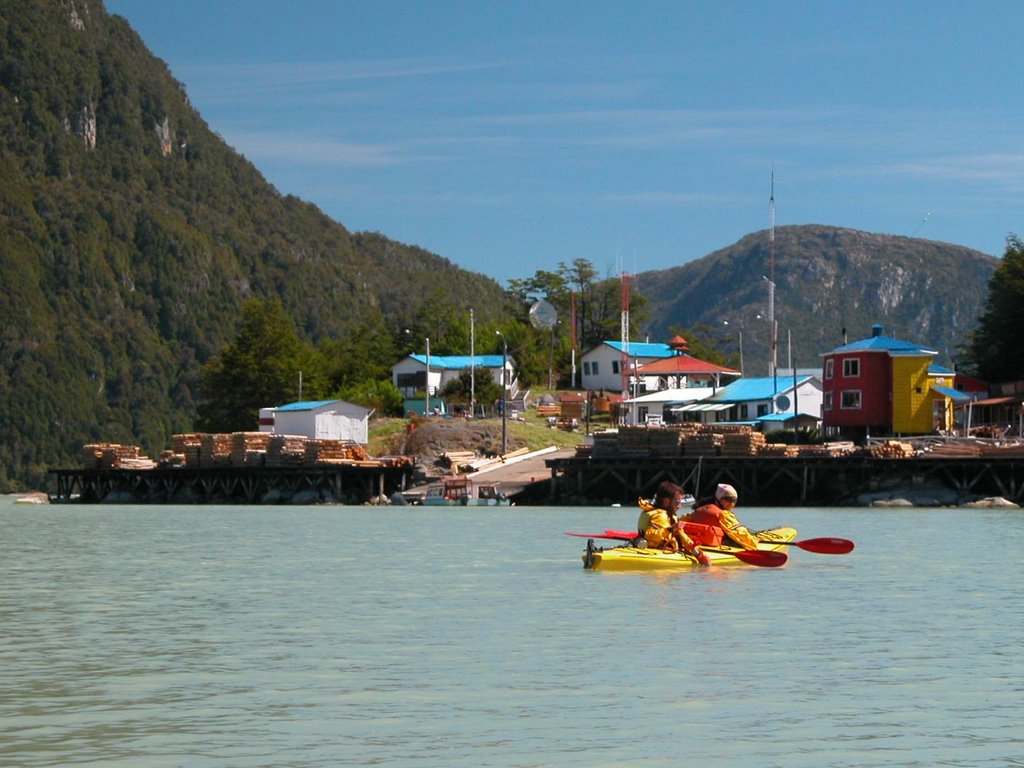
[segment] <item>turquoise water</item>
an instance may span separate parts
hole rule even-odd
[[[0,504],[0,766],[299,766],[787,766],[1024,766],[1024,733],[1019,726],[1024,694],[1024,590],[1019,574],[1024,535],[1024,511],[982,510],[738,509],[752,528],[793,524],[804,538],[841,535],[859,544],[848,556],[820,556],[793,549],[784,569],[722,568],[667,575],[586,573],[578,559],[585,541],[560,534],[633,525],[633,510],[602,508],[445,508],[28,506]]]

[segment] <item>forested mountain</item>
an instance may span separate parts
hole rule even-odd
[[[775,317],[778,324],[778,366],[788,367],[788,338],[792,336],[794,360],[798,366],[820,366],[819,355],[843,343],[844,328],[850,341],[870,336],[873,323],[883,323],[887,335],[919,343],[940,353],[938,361],[947,365],[956,360],[958,346],[965,344],[984,308],[989,280],[1000,260],[964,247],[920,239],[875,234],[837,227],[809,225],[777,227],[774,247]],[[749,234],[735,244],[680,267],[638,275],[635,287],[648,298],[651,321],[645,330],[652,340],[666,340],[671,328],[698,328],[736,353],[741,333],[746,375],[766,375],[769,357],[768,292],[771,252],[769,232]]]
[[[277,192],[253,166],[224,143],[190,105],[184,89],[121,17],[109,15],[99,0],[22,0],[0,3],[0,351],[0,488],[39,483],[47,467],[75,462],[82,443],[99,440],[141,443],[148,452],[168,446],[170,433],[193,427],[196,371],[232,337],[247,299],[280,299],[302,337],[312,343],[357,332],[367,326],[384,324],[394,332],[417,324],[426,306],[453,311],[474,306],[481,321],[501,313],[504,293],[493,279],[459,269],[443,258],[371,233],[353,234],[309,204]]]

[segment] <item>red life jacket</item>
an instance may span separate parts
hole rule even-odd
[[[710,503],[697,508],[683,519],[683,526],[685,533],[699,545],[708,546],[721,546],[725,533],[718,520],[722,510],[714,504]]]

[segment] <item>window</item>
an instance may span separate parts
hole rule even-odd
[[[824,410],[832,410],[833,406],[833,392],[825,392],[823,396],[823,406]]]
[[[588,360],[583,363],[583,375],[589,376],[591,372],[590,363]]]
[[[768,415],[768,405],[763,403],[757,405],[757,416],[762,417]]]
[[[612,360],[612,373],[617,376],[620,372],[620,363],[616,360]]]
[[[825,361],[825,370],[824,374],[826,379],[830,379],[833,377],[834,365],[834,359],[830,358]]]
[[[861,390],[844,390],[841,394],[841,409],[855,409],[859,410],[861,407]]]
[[[739,420],[748,420],[749,408],[748,404],[741,404],[739,407]]]
[[[593,361],[592,364],[592,374],[596,377],[599,373],[598,367],[599,369],[598,361]]]
[[[843,377],[858,377],[860,374],[860,362],[859,358],[847,358],[843,360]]]

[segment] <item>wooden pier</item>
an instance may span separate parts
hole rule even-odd
[[[289,503],[332,503],[361,504],[405,490],[410,484],[413,467],[409,464],[370,466],[343,464],[334,466],[288,467],[223,467],[207,468],[180,466],[145,469],[53,469],[47,473],[55,478],[56,492],[51,495],[51,501],[93,503],[113,502],[136,503],[217,503],[230,504]]]
[[[999,496],[1024,505],[1024,457],[974,458],[915,457],[894,459],[865,456],[829,457],[613,457],[573,456],[550,459],[544,463],[551,469],[550,502],[556,504],[583,504],[634,503],[639,496],[652,496],[658,484],[666,479],[681,485],[689,492],[707,493],[722,481],[739,488],[743,506],[828,506],[851,502],[857,495],[888,489],[947,488],[963,496]]]

